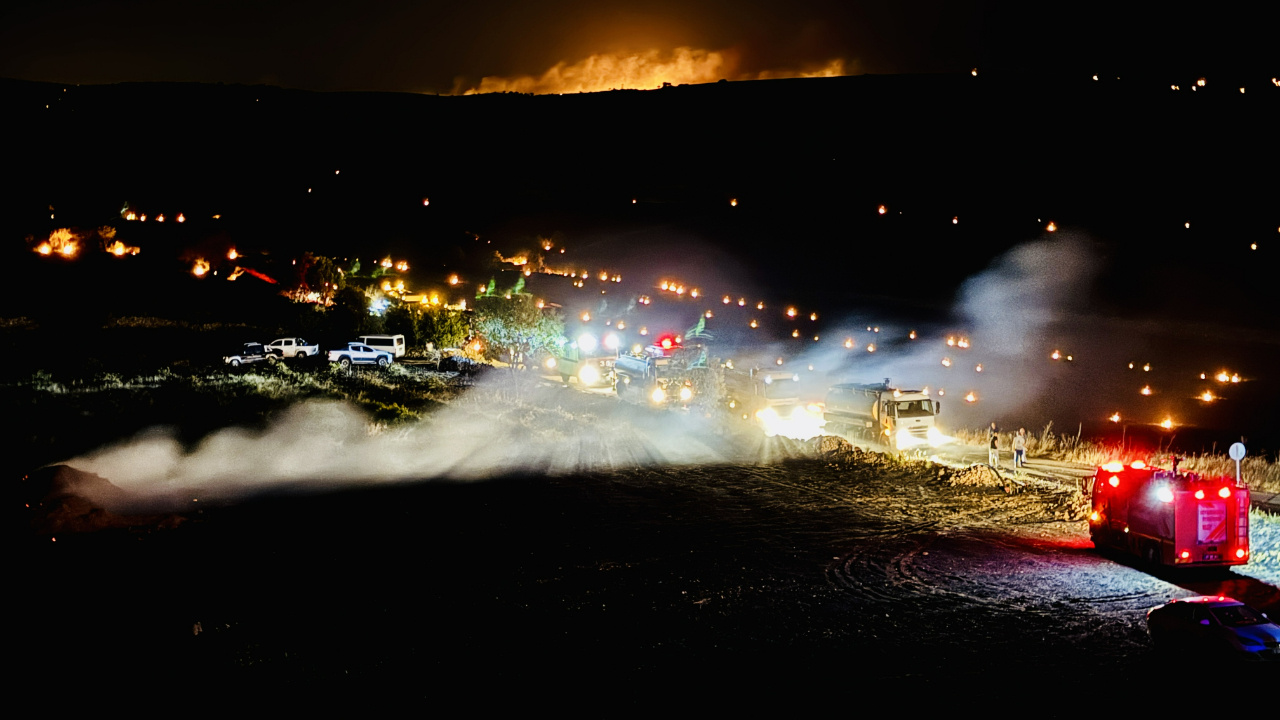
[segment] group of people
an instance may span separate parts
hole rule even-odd
[[[1026,449],[1027,445],[1025,428],[1019,428],[1012,441],[1012,447],[1015,469],[1020,469],[1026,466]],[[999,465],[999,430],[997,424],[994,420],[990,425],[989,438],[989,464],[995,468]]]

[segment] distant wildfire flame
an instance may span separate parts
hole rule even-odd
[[[653,89],[668,85],[711,83],[723,79],[743,80],[806,77],[832,77],[850,74],[843,59],[832,60],[822,65],[799,69],[778,69],[749,73],[738,70],[738,54],[731,50],[714,51],[681,46],[669,52],[653,49],[636,53],[614,53],[594,54],[575,62],[561,61],[538,76],[528,75],[506,77],[494,76],[484,77],[478,86],[466,88],[461,80],[454,88],[454,94],[474,94],[504,92],[543,94],[599,92],[617,89]]]
[[[47,240],[38,244],[35,248],[35,252],[44,255],[58,255],[69,258],[75,256],[79,250],[80,238],[68,228],[60,228],[51,232]]]
[[[106,246],[105,251],[118,257],[126,255],[137,255],[140,251],[139,247],[129,246],[116,239],[114,242]]]

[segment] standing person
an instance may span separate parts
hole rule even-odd
[[[992,421],[989,432],[989,465],[997,468],[999,455],[998,450],[998,442],[999,432],[996,422]]]
[[[1015,468],[1021,468],[1025,467],[1026,440],[1026,433],[1025,428],[1020,428],[1013,438],[1012,445],[1014,456],[1014,464]]]

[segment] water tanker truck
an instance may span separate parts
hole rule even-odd
[[[642,349],[628,353],[620,351],[613,360],[614,390],[619,399],[636,404],[646,404],[654,406],[687,405],[693,397],[693,387],[681,382],[677,376],[686,366],[675,357],[682,349],[670,338],[662,338],[659,342]]]
[[[888,378],[881,384],[866,384],[846,383],[830,387],[826,396],[823,414],[827,432],[846,436],[852,439],[883,444],[895,451],[917,451],[937,447],[951,440],[937,427],[936,418],[940,411],[940,402],[931,398],[928,390],[906,390],[892,387]]]

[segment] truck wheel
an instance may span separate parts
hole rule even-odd
[[[383,357],[379,357],[377,360],[377,365],[381,368],[385,368],[388,366],[388,362],[387,358]]]
[[[238,359],[232,359],[229,363],[230,367],[237,368],[241,365],[241,361]]]
[[[1145,550],[1144,557],[1147,563],[1152,566],[1156,566],[1160,564],[1159,553],[1154,545],[1148,545]]]
[[[343,370],[347,370],[351,367],[351,362],[350,358],[344,356],[338,360],[340,366]]]

